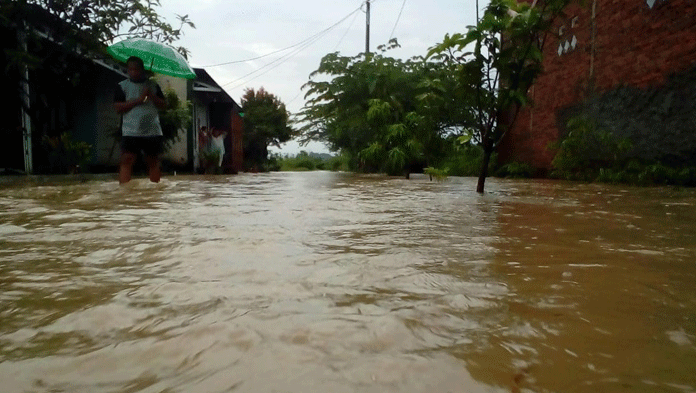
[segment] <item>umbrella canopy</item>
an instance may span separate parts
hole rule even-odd
[[[136,56],[142,59],[146,69],[161,74],[176,77],[190,79],[196,78],[196,74],[188,64],[185,58],[171,46],[153,41],[148,39],[138,38],[132,38],[124,40],[112,45],[107,48],[108,53],[117,60],[124,62],[131,56]]]

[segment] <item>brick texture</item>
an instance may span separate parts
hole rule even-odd
[[[514,126],[506,136],[498,150],[501,162],[519,161],[530,163],[542,172],[550,169],[553,152],[547,148],[563,134],[564,116],[571,108],[583,108],[584,103],[594,100],[607,101],[606,97],[620,89],[632,88],[636,95],[653,95],[675,75],[692,72],[696,65],[696,0],[656,0],[651,8],[646,0],[586,0],[582,5],[572,4],[566,11],[566,15],[558,21],[553,35],[548,38],[544,48],[544,72],[529,92],[533,104],[521,111]],[[625,93],[620,105],[627,107],[620,115],[631,116],[631,104]]]

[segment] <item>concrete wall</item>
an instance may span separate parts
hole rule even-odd
[[[696,128],[693,93],[696,89],[693,70],[696,65],[696,0],[588,0],[582,5],[572,5],[567,10],[567,16],[559,20],[555,29],[556,36],[549,37],[544,49],[544,73],[529,91],[534,106],[522,110],[515,126],[508,134],[498,150],[502,162],[517,161],[527,162],[540,169],[548,169],[554,154],[546,147],[563,135],[565,121],[571,116],[583,114],[597,121],[599,125],[616,133],[640,140],[649,137],[638,144],[642,146],[635,153],[644,155],[649,150],[667,152],[684,144],[694,144],[677,155],[684,157],[690,154],[686,151],[696,147],[692,137],[688,137]]]
[[[188,154],[189,150],[189,141],[187,136],[190,131],[191,130],[183,129],[179,131],[179,137],[177,141],[172,144],[164,153],[162,157],[163,159],[168,160],[179,165],[185,165],[189,160]],[[188,100],[187,91],[189,82],[185,79],[172,77],[161,75],[157,75],[156,79],[158,83],[163,91],[170,89],[174,90],[182,102]]]

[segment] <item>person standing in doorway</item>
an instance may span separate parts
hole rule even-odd
[[[198,150],[199,164],[199,168],[204,171],[207,167],[207,155],[209,147],[210,141],[211,136],[207,126],[201,126],[199,131],[198,138]]]
[[[127,72],[129,78],[119,83],[116,94],[114,106],[117,112],[122,115],[121,130],[122,139],[119,169],[119,183],[124,184],[131,180],[133,166],[138,156],[142,151],[147,166],[149,178],[152,182],[159,182],[161,175],[159,157],[163,149],[163,135],[158,113],[158,109],[163,109],[167,106],[163,94],[158,84],[148,78],[142,59],[134,56],[127,60]]]
[[[216,163],[217,168],[221,168],[223,160],[225,153],[224,139],[227,133],[223,130],[214,127],[211,134],[212,138],[211,143],[211,151],[217,154],[218,160]]]

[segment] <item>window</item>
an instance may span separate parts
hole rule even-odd
[[[649,8],[654,8],[657,4],[662,2],[666,2],[668,0],[646,0],[646,2]]]

